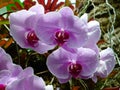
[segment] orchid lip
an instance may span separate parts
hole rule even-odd
[[[2,84],[0,84],[0,90],[5,90],[5,88],[6,86]]]
[[[27,41],[30,45],[35,47],[38,43],[39,40],[34,31],[29,31],[26,36]]]
[[[60,30],[56,32],[55,35],[55,39],[59,46],[63,45],[66,41],[67,43],[67,41],[69,38],[69,33],[63,30]]]
[[[82,69],[82,66],[80,64],[72,63],[69,65],[69,73],[74,77],[72,78],[77,78],[80,73]]]

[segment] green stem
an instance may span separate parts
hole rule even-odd
[[[90,3],[90,0],[87,0],[87,3],[86,1],[82,9],[79,14],[79,17],[85,13]]]
[[[87,84],[81,79],[79,79],[80,84],[83,86],[84,90],[89,90]]]
[[[70,90],[72,90],[73,84],[72,80],[73,79],[69,80],[70,88]]]
[[[108,81],[108,78],[107,78],[102,86],[101,86],[100,90],[102,90],[104,88]]]
[[[111,48],[113,48],[112,40],[112,36],[114,31],[114,26],[116,18],[116,13],[114,7],[110,4],[109,4],[108,0],[106,0],[106,4],[108,7],[109,20],[111,24],[111,26],[109,30],[108,29],[109,33],[110,45]],[[112,20],[112,16],[110,12],[110,8],[111,10],[112,8],[114,15],[113,19]]]

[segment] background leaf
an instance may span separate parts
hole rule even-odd
[[[14,0],[0,0],[0,8],[1,8],[10,4],[14,2]]]

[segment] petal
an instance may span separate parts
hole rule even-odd
[[[87,36],[86,32],[82,31],[84,32],[80,31],[80,33],[78,33],[70,32],[69,35],[70,36],[68,40],[69,41],[66,41],[67,46],[73,48],[77,48],[83,46],[87,40]]]
[[[81,22],[83,22],[85,24],[89,23],[88,22],[88,14],[87,13],[83,14],[80,18]]]
[[[64,84],[62,83],[67,83],[71,78],[71,76],[65,79],[63,79],[57,78],[59,82],[59,83]]]
[[[10,22],[10,26],[12,24],[21,26],[25,26],[24,22],[25,22],[26,19],[32,15],[36,15],[34,14],[36,13],[24,10],[20,10],[22,11],[18,11],[14,13],[11,13],[9,18]]]
[[[62,16],[67,18],[67,16],[73,16],[74,14],[71,8],[68,7],[64,7],[60,9],[59,12],[60,14],[61,12]]]
[[[25,35],[26,29],[23,27],[16,25],[12,24],[11,27],[10,35],[11,33],[11,35],[14,39],[21,47],[25,48],[29,46],[29,45],[26,40]]]
[[[80,74],[80,78],[82,75],[84,77],[92,75],[94,73],[95,73],[98,63],[97,55],[96,54],[92,49],[84,48],[79,48],[77,53],[78,57],[77,55],[77,61],[76,62],[80,64],[81,64],[82,68],[82,70]]]
[[[22,71],[19,75],[18,78],[22,78],[30,76],[34,74],[34,72],[32,68],[33,67],[28,67]]]
[[[95,82],[93,83],[97,83],[97,76],[95,75],[91,78],[92,80],[93,81]]]
[[[43,15],[42,14],[40,18],[39,16],[38,24],[36,24],[40,27],[50,27],[57,28],[59,26],[59,22],[61,18],[61,15],[57,12],[51,12],[47,13]]]
[[[74,15],[72,9],[68,7],[63,7],[63,8],[59,10],[59,12],[62,16],[62,18],[61,25],[62,23],[61,27],[65,28],[69,28],[73,26],[74,20]]]
[[[90,21],[88,24],[88,39],[83,47],[93,49],[96,53],[100,53],[99,52],[97,45],[96,45],[98,41],[100,38],[101,32],[99,22],[95,21]]]
[[[33,6],[29,9],[29,11],[36,12],[38,14],[44,14],[44,8],[41,4],[37,4]]]
[[[12,77],[15,77],[19,75],[23,70],[21,66],[20,65],[12,64],[13,65],[9,65],[9,69],[12,74]]]
[[[45,90],[45,83],[42,78],[34,75],[33,78],[33,82],[30,83],[33,83],[33,89],[30,90]]]
[[[97,44],[86,42],[84,46],[82,47],[87,48],[89,48],[93,50],[98,54],[99,54],[99,49],[97,45]]]
[[[115,66],[116,61],[115,58],[113,50],[110,48],[108,48],[100,52],[100,65],[97,72],[98,73],[100,74],[101,73],[103,74],[99,76],[105,77],[109,75]]]
[[[100,38],[101,34],[100,26],[99,22],[95,21],[90,21],[88,24],[88,35],[89,37],[88,42],[91,43],[97,43]]]
[[[78,48],[71,48],[65,44],[66,45],[64,45],[61,47],[68,51],[72,53],[76,53],[77,49]]]
[[[52,49],[56,46],[52,45],[48,45],[40,41],[39,40],[39,45],[37,47],[31,48],[41,54],[43,54],[47,52],[47,51]]]
[[[110,60],[114,62],[115,61],[114,57],[114,53],[112,49],[111,48],[107,48],[107,49],[101,51],[100,54],[100,59],[103,61],[107,61],[110,57]]]
[[[106,65],[104,61],[100,60],[97,70],[95,74],[96,75],[104,78],[105,77],[108,75],[107,70],[107,69]]]
[[[91,78],[93,74],[87,76],[83,76],[81,75],[79,76],[83,79],[87,79]]]
[[[68,71],[68,66],[70,62],[70,55],[72,56],[74,55],[71,55],[72,54],[68,52],[61,48],[55,51],[51,54],[48,56],[47,61],[47,66],[49,70],[52,74],[58,78],[65,79],[67,79],[70,75]]]
[[[36,23],[37,23],[38,16],[41,16],[39,15],[32,15],[30,16],[26,19],[24,23],[25,23],[25,27],[24,28],[33,30],[34,31]]]
[[[27,77],[26,77],[22,79],[17,79],[17,80],[13,82],[8,85],[7,84],[6,90],[45,90],[45,84],[43,80],[41,80],[43,79],[36,76],[29,76]]]
[[[74,17],[74,21],[75,19],[74,24],[72,29],[75,29],[72,31],[76,32],[75,31],[78,33],[80,33],[80,30],[82,32],[86,32],[88,28],[87,24],[88,22],[88,16],[89,15],[85,14],[83,15],[79,18],[78,16],[77,19],[75,15]]]
[[[12,64],[12,60],[11,56],[4,51],[5,50],[0,47],[0,70],[9,69],[8,64]]]
[[[88,28],[86,21],[87,23],[87,21],[82,18],[78,18],[78,20],[75,20],[73,26],[73,28],[71,30],[74,32],[80,33],[80,30],[82,32],[86,32]],[[75,16],[74,17],[75,19]],[[86,18],[87,18],[87,17],[86,16]]]
[[[27,87],[27,83],[23,82],[26,80],[22,79],[18,79],[16,80],[11,83],[10,83],[6,86],[6,90],[26,90],[24,88],[25,84]]]
[[[9,70],[1,70],[0,73],[0,84],[7,84],[9,79],[10,79],[11,73]]]

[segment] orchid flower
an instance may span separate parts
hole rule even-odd
[[[7,70],[3,72],[2,70],[0,73],[0,78],[1,76],[0,81],[0,86],[1,84],[0,90],[2,88],[6,88],[2,90],[45,90],[45,83],[42,78],[34,75],[33,73],[33,69],[29,67],[25,69],[20,72],[19,73],[17,76],[14,76],[12,75],[13,73]],[[15,72],[18,72],[16,68]]]
[[[88,22],[88,16],[85,12],[85,14],[81,16],[82,22],[83,20],[86,25],[87,23],[87,33],[88,37],[87,41],[84,45],[83,47],[86,48],[90,48],[94,50],[95,52],[99,54],[99,49],[97,45],[98,40],[99,41],[101,34],[100,25],[98,21],[94,20]]]
[[[8,81],[9,76],[14,77],[16,77],[22,70],[22,68],[18,65],[16,65],[12,63],[12,59],[9,54],[7,54],[1,47],[0,50],[0,59],[1,57],[0,62],[0,83],[1,87],[6,85],[7,79]]]
[[[40,38],[39,40],[38,37],[36,35],[34,30],[36,29],[34,28],[36,23],[37,17],[39,16],[40,18],[40,15],[44,14],[44,9],[42,5],[38,5],[38,4],[32,7],[28,10],[21,10],[10,14],[10,18],[9,16],[10,22],[10,33],[14,40],[23,48],[30,48],[40,53],[44,53],[51,49],[52,48],[54,47],[44,44],[46,43],[41,42]]]
[[[97,82],[97,76],[102,77],[100,78],[104,78],[108,76],[112,71],[115,66],[116,63],[114,53],[112,49],[111,48],[107,48],[107,49],[101,51],[100,54],[100,58],[98,66],[96,69],[96,72],[93,74],[92,79],[94,82]]]
[[[71,79],[71,77],[76,78],[89,78],[89,76],[90,76],[94,73],[95,73],[96,68],[98,64],[98,60],[97,57],[98,59],[96,52],[94,50],[87,48],[79,48],[76,53],[72,53],[62,48],[59,48],[59,49],[55,51],[51,54],[48,56],[47,61],[47,66],[49,70],[53,75],[57,77],[60,83],[64,83],[69,82],[67,81]]]
[[[33,69],[29,67],[25,69],[16,77],[14,77],[15,80],[10,83],[10,82],[9,80],[7,87],[6,85],[6,90],[45,90],[45,83],[42,78],[34,75],[33,70]]]
[[[21,67],[22,66],[17,65],[12,63],[11,57],[7,54],[5,52],[1,47],[0,50],[0,59],[1,57],[0,62],[0,90],[45,90],[45,83],[42,78],[34,75],[33,70],[31,67],[29,67],[23,70]]]
[[[80,47],[84,45],[88,38],[87,33],[87,25],[84,20],[84,19],[79,18],[73,14],[72,8],[71,10],[69,7],[64,7],[61,9],[57,12],[58,11],[50,12],[49,12],[41,16],[38,20],[36,24],[36,27],[35,32],[38,38],[40,38],[40,40],[49,45],[64,47],[62,48],[67,49],[69,50],[69,48],[76,48]]]

